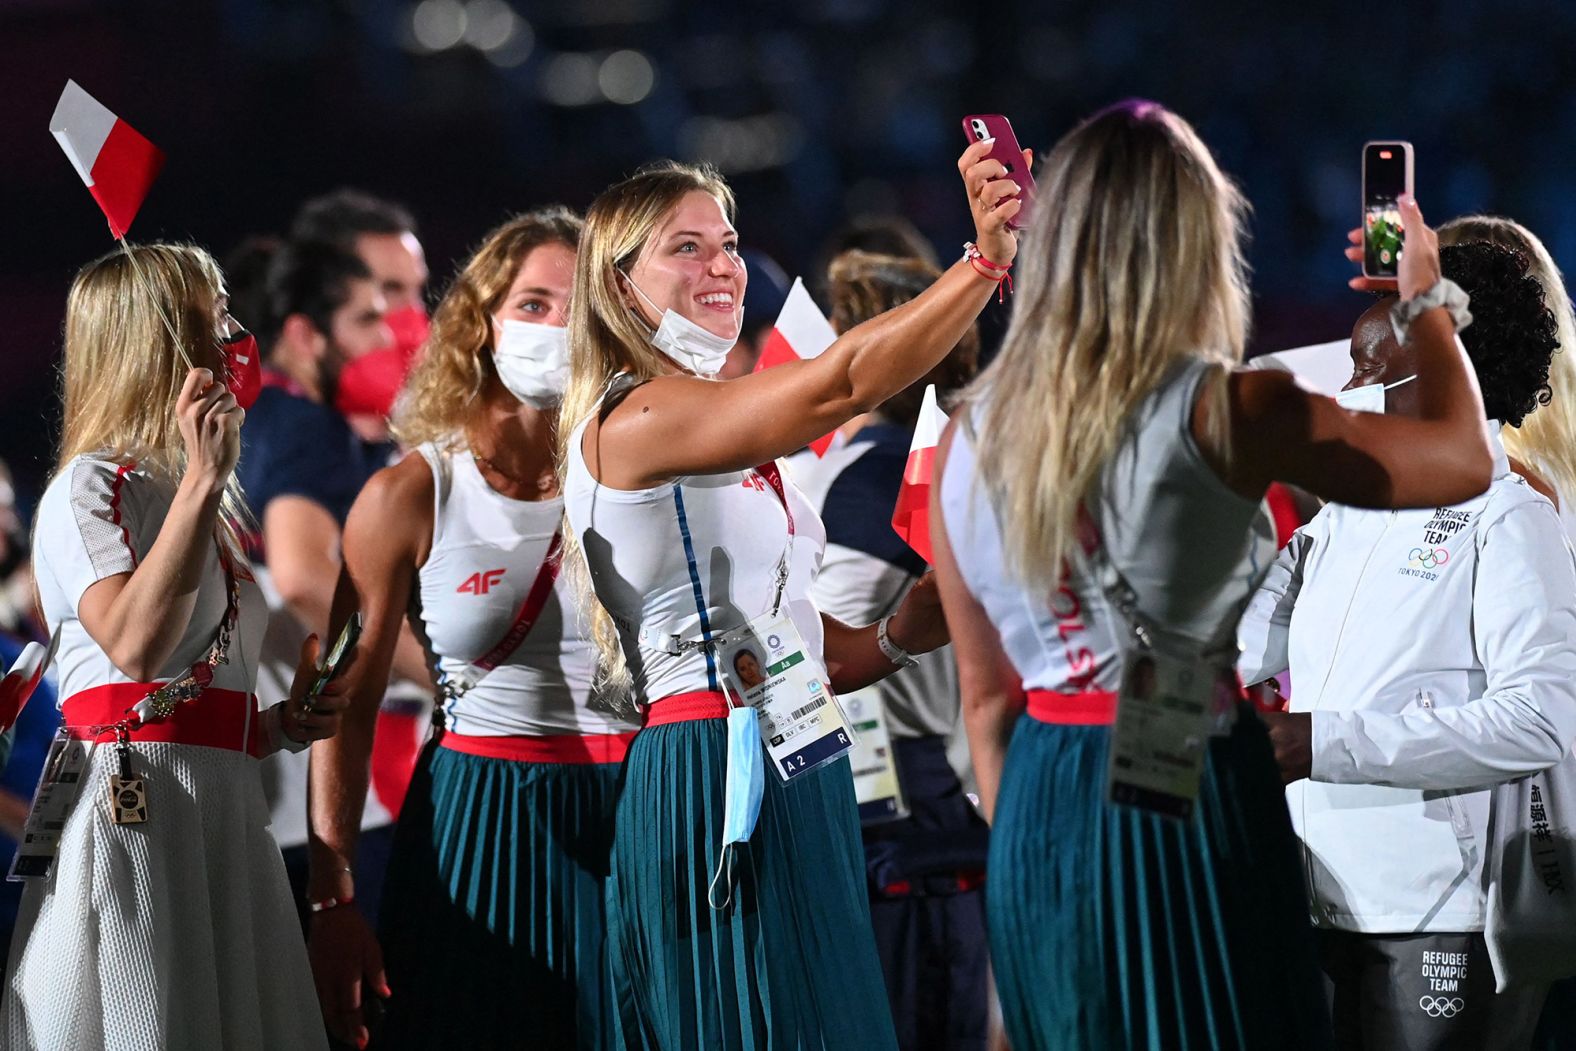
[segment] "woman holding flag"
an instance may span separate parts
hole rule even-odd
[[[59,465],[36,514],[35,570],[42,613],[60,632],[59,663],[64,729],[52,767],[81,777],[57,779],[41,830],[63,821],[55,854],[23,851],[18,870],[32,877],[13,939],[0,1043],[15,1049],[320,1048],[326,1046],[320,1022],[300,1009],[312,986],[282,862],[270,831],[257,759],[280,747],[297,750],[336,731],[344,701],[337,681],[305,705],[319,647],[308,638],[289,700],[259,713],[253,692],[267,611],[237,538],[246,517],[234,477],[243,407],[256,394],[257,347],[229,316],[220,271],[206,251],[186,245],[123,246],[79,272],[68,297],[65,329],[64,424]]]
[[[455,280],[436,312],[427,350],[398,403],[395,433],[413,453],[373,477],[349,514],[344,565],[366,624],[351,681],[352,713],[343,738],[314,758],[312,777],[312,958],[330,1031],[352,1043],[371,1036],[365,998],[387,997],[387,1020],[376,1036],[379,1048],[504,1047],[520,1042],[587,1051],[622,1048],[606,983],[603,905],[617,773],[636,725],[618,712],[622,697],[600,687],[596,658],[559,571],[562,502],[554,467],[556,410],[569,371],[564,324],[582,223],[566,209],[550,208],[516,217],[491,233]],[[401,815],[382,904],[381,947],[355,907],[352,866],[377,712],[405,616],[409,614],[441,682],[436,731],[419,764]]]
[[[639,1015],[638,1043],[650,1048],[894,1047],[894,1036],[870,929],[854,795],[846,759],[847,729],[824,694],[869,685],[945,641],[930,587],[915,588],[892,615],[869,627],[852,628],[818,613],[809,591],[826,543],[821,521],[777,461],[913,384],[948,354],[995,292],[1017,248],[1007,223],[1023,206],[985,142],[960,158],[978,243],[921,296],[846,332],[822,354],[733,380],[712,381],[739,333],[747,276],[738,254],[731,191],[713,171],[668,163],[651,166],[602,193],[588,211],[569,318],[572,377],[559,422],[567,521],[594,589],[594,635],[606,655],[624,657],[645,722],[630,748],[616,818],[610,892],[610,951],[616,990],[631,997]],[[766,656],[766,683],[730,692],[750,704],[734,708],[724,690],[734,652],[746,641]]]
[[[1019,283],[1019,307],[999,357],[980,375],[939,447],[931,518],[938,576],[956,643],[965,714],[983,805],[993,821],[987,909],[993,961],[1009,1037],[1017,1048],[1321,1047],[1329,1026],[1294,841],[1266,729],[1234,693],[1235,624],[1276,549],[1260,500],[1273,479],[1361,507],[1448,505],[1485,489],[1491,468],[1475,377],[1453,335],[1469,319],[1460,289],[1441,278],[1436,241],[1409,196],[1401,201],[1407,233],[1395,322],[1419,350],[1420,419],[1351,412],[1274,371],[1237,372],[1249,310],[1240,232],[1245,203],[1188,123],[1156,104],[1134,100],[1100,112],[1063,138],[1046,160],[1034,247]]]

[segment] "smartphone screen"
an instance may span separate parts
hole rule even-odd
[[[1372,277],[1392,277],[1397,275],[1399,258],[1404,244],[1405,233],[1398,208],[1398,198],[1410,190],[1410,146],[1403,142],[1367,143],[1363,157],[1363,187],[1364,273]]]
[[[309,698],[317,697],[337,673],[346,653],[356,645],[362,630],[362,618],[359,611],[353,614],[342,630],[326,660],[320,668],[319,673],[308,693]]]

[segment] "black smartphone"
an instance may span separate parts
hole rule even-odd
[[[361,613],[358,611],[353,613],[341,631],[325,661],[320,666],[318,674],[306,696],[304,706],[309,709],[325,687],[338,673],[346,657],[355,647],[361,634],[363,622]]]
[[[1362,225],[1364,249],[1363,272],[1367,277],[1396,277],[1398,272],[1399,259],[1404,246],[1405,232],[1397,202],[1401,196],[1413,193],[1413,153],[1411,144],[1401,141],[1367,142],[1363,149],[1362,175],[1363,215]]]

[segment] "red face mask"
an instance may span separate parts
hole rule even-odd
[[[372,415],[387,417],[392,413],[394,402],[408,374],[414,366],[417,354],[430,333],[430,321],[425,311],[418,304],[387,312],[383,318],[393,337],[392,345],[363,355],[342,365],[337,379],[334,401],[335,407],[345,416]]]
[[[242,409],[247,410],[253,406],[261,390],[262,381],[259,349],[254,336],[243,330],[223,340],[222,347],[226,385]]]
[[[394,348],[401,353],[407,364],[413,361],[418,351],[429,335],[430,321],[424,309],[417,304],[388,311],[383,318],[392,333]]]

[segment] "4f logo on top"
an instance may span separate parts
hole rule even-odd
[[[456,589],[457,593],[485,595],[497,584],[505,574],[506,570],[501,568],[473,573]]]

